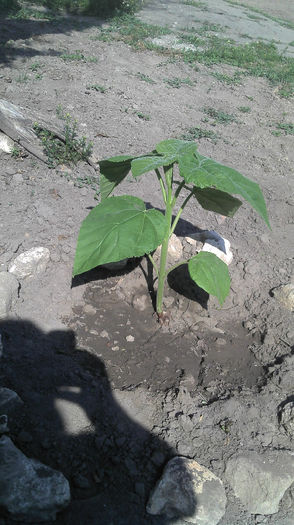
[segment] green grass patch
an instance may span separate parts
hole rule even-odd
[[[86,85],[86,89],[91,90],[102,93],[105,93],[107,90],[108,89],[104,86],[103,86],[96,84],[92,84],[87,86]]]
[[[213,141],[215,144],[220,137],[220,135],[219,134],[211,130],[207,130],[200,127],[190,127],[181,137],[181,139],[186,140],[199,140],[203,138],[209,139]]]
[[[140,80],[151,84],[155,84],[156,83],[152,78],[147,75],[143,73],[138,72],[135,76]]]
[[[279,137],[282,133],[285,135],[294,135],[294,124],[292,123],[277,123],[275,127],[276,127],[276,131],[274,131],[271,133]]]
[[[216,108],[210,107],[204,107],[202,111],[209,117],[213,119],[214,120],[214,124],[218,124],[227,125],[233,122],[236,122],[237,120],[234,114],[232,114],[219,110],[214,109]]]
[[[213,72],[212,75],[214,77],[221,82],[228,85],[242,85],[241,78],[242,73],[238,72],[235,72],[233,76],[216,72]]]
[[[248,113],[251,112],[251,108],[248,106],[241,106],[237,108],[240,112],[244,113]]]
[[[195,0],[182,0],[181,2],[182,4],[191,6],[195,7],[204,11],[207,11],[208,9],[207,5],[204,2]]]
[[[146,121],[150,121],[151,119],[150,115],[145,114],[141,112],[135,112],[135,113],[138,117],[139,118],[142,120]]]
[[[195,82],[191,81],[187,76],[187,78],[183,78],[174,77],[170,78],[167,78],[163,79],[163,82],[167,84],[169,87],[178,89],[184,85],[193,86]]]
[[[99,58],[95,57],[87,57],[79,50],[75,50],[73,53],[65,52],[59,56],[65,62],[73,62],[78,61],[82,62],[97,63]]]

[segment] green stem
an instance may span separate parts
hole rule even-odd
[[[162,194],[165,205],[167,200],[166,188],[165,188],[163,180],[161,175],[159,169],[155,169],[155,172],[161,187]]]
[[[159,276],[159,272],[158,267],[153,258],[151,254],[147,254],[150,261],[151,262],[157,276],[157,277]]]
[[[174,231],[182,213],[186,205],[191,197],[192,197],[193,193],[194,192],[191,192],[184,201],[177,214],[175,218],[171,227],[170,234],[171,235]]]
[[[164,239],[162,243],[161,250],[160,265],[158,279],[158,284],[156,300],[156,311],[159,316],[162,314],[162,307],[164,287],[166,276],[166,267],[168,248],[169,243],[170,231],[172,219],[173,204],[172,185],[172,180],[173,170],[172,166],[164,169],[165,175],[167,191],[166,206],[165,215],[167,224],[166,229],[166,233]]]

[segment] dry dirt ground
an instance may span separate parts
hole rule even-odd
[[[279,426],[279,410],[293,398],[293,314],[278,301],[274,289],[293,281],[293,224],[294,210],[293,187],[294,136],[278,129],[280,123],[294,123],[293,98],[281,98],[277,88],[263,78],[243,76],[240,84],[227,84],[213,76],[213,72],[233,77],[236,69],[225,64],[212,67],[197,64],[197,68],[156,50],[135,50],[123,42],[97,40],[103,21],[69,18],[54,22],[1,20],[1,34],[8,45],[1,47],[0,97],[33,113],[39,110],[48,121],[58,122],[57,107],[77,119],[79,132],[93,142],[93,159],[99,159],[118,154],[138,154],[150,151],[159,140],[186,135],[189,128],[197,126],[215,134],[198,140],[200,153],[235,168],[260,184],[267,203],[271,226],[270,231],[255,212],[244,204],[233,219],[225,219],[189,205],[177,230],[187,257],[194,248],[183,238],[198,230],[215,230],[231,241],[234,258],[230,268],[232,291],[221,310],[214,299],[202,294],[183,271],[173,275],[165,296],[171,317],[170,330],[162,331],[153,315],[150,285],[150,270],[145,260],[129,261],[126,269],[114,274],[98,268],[72,281],[72,267],[79,226],[93,205],[99,174],[86,163],[54,169],[25,153],[17,157],[0,152],[0,268],[5,271],[16,256],[34,246],[48,247],[51,258],[45,273],[22,281],[18,299],[8,319],[0,322],[4,348],[0,377],[2,385],[15,390],[24,401],[24,410],[8,424],[14,441],[26,453],[63,472],[71,482],[73,502],[58,518],[57,524],[118,525],[172,524],[172,520],[145,515],[145,501],[166,460],[176,454],[193,457],[224,479],[225,460],[238,450],[291,449],[294,439]],[[145,22],[185,25],[193,7],[173,2],[155,2],[138,15]],[[162,209],[161,195],[152,174],[137,182],[127,178],[116,194],[131,193]],[[252,525],[260,522],[239,504],[227,484],[228,510],[219,525]],[[264,517],[262,523],[281,525],[294,523],[293,490],[289,490],[281,502],[279,514]],[[288,19],[292,2],[282,2],[277,11],[273,2],[254,2],[272,15]],[[227,125],[205,115],[203,108],[212,108],[234,116]],[[271,21],[275,33],[280,27],[280,44],[287,48],[285,28]],[[133,304],[146,293],[146,310],[138,311]],[[231,25],[239,8],[241,21],[245,9],[234,6],[226,27]],[[256,20],[247,19],[248,32],[254,32]],[[189,422],[206,418],[205,429]],[[208,22],[215,13],[210,9],[204,14]],[[256,410],[248,414],[249,405]],[[5,516],[2,523],[11,524]]]

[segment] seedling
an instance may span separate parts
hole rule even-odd
[[[258,184],[245,177],[238,172],[198,153],[196,142],[171,139],[158,143],[154,151],[143,156],[118,156],[100,161],[100,188],[101,202],[93,209],[82,223],[78,238],[73,271],[74,276],[90,270],[97,266],[147,254],[154,268],[158,281],[156,304],[156,312],[160,320],[164,318],[163,305],[164,284],[169,273],[179,265],[188,263],[189,274],[194,282],[208,293],[217,296],[221,306],[230,290],[230,280],[227,265],[214,254],[202,251],[188,261],[183,261],[167,269],[167,259],[169,240],[175,229],[185,207],[191,198],[195,199],[203,208],[232,218],[243,202],[231,194],[239,195],[249,202],[269,226],[269,222],[265,202]],[[156,209],[146,209],[145,204],[141,199],[130,195],[110,196],[118,184],[124,180],[130,171],[135,179],[154,170],[160,186],[165,209],[164,213]],[[160,266],[155,263],[152,254],[161,244]],[[181,195],[182,200],[175,213],[175,207]]]

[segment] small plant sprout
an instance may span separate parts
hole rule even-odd
[[[133,257],[148,256],[154,268],[157,280],[156,310],[159,320],[164,320],[163,303],[164,286],[169,272],[182,264],[187,264],[190,276],[194,282],[208,293],[216,296],[221,306],[229,292],[230,280],[227,265],[214,254],[206,252],[200,252],[188,261],[183,261],[172,267],[167,269],[167,258],[169,241],[188,202],[192,199],[205,209],[230,217],[234,215],[242,203],[234,194],[241,196],[256,210],[269,226],[269,222],[265,202],[259,185],[236,171],[198,153],[196,142],[171,139],[157,143],[154,151],[143,156],[118,156],[100,161],[100,188],[101,202],[92,210],[82,223],[78,238],[73,271],[74,276],[90,270],[97,266]],[[165,212],[154,209],[146,209],[145,204],[141,199],[129,195],[111,196],[113,191],[127,176],[130,171],[134,180],[147,173],[155,171],[161,189]],[[152,254],[161,244],[161,252],[159,266],[155,263]]]

